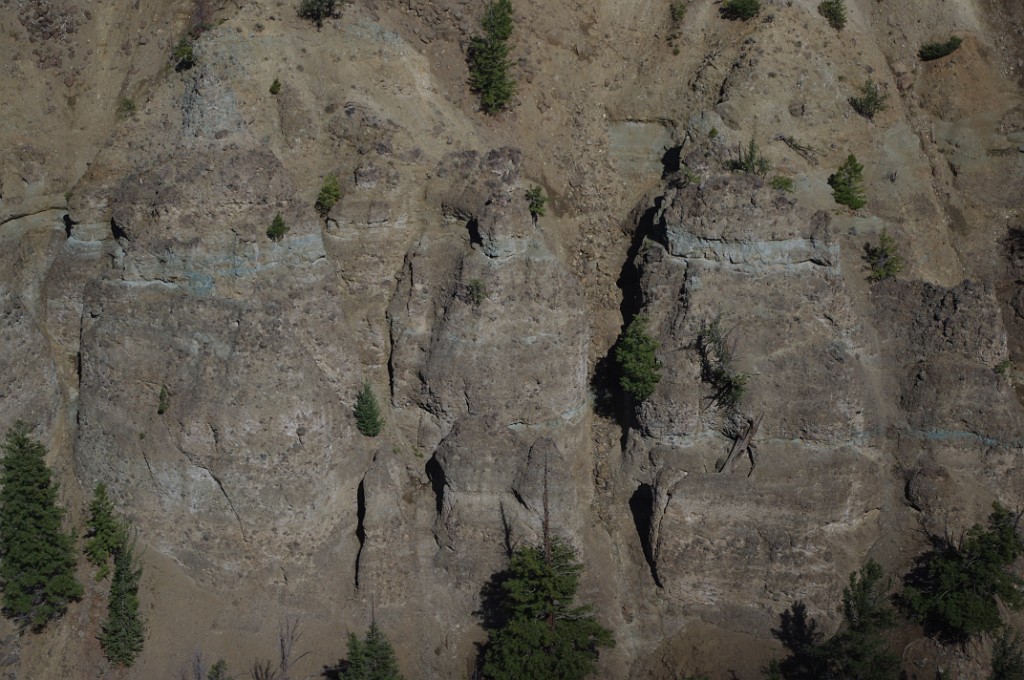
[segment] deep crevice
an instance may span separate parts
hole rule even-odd
[[[435,496],[435,502],[436,512],[440,515],[443,508],[444,491],[447,481],[443,468],[433,455],[427,462],[425,468],[425,472],[431,484],[432,489]]]
[[[72,235],[72,230],[74,225],[78,223],[72,220],[69,214],[64,214],[62,217],[66,238],[70,238]]]
[[[623,330],[640,311],[643,304],[643,293],[641,283],[641,272],[635,261],[645,240],[653,235],[655,228],[655,220],[662,207],[664,196],[660,196],[655,199],[654,204],[643,213],[639,220],[629,249],[618,279],[616,285],[622,292],[622,301],[619,308],[623,318]]]
[[[648,484],[640,484],[629,500],[629,504],[644,556],[650,570],[655,585],[659,588],[663,587],[658,575],[651,540],[651,532],[653,523],[654,501],[654,491],[652,486]]]
[[[654,234],[656,226],[655,222],[665,198],[660,196],[654,200],[654,204],[642,213],[639,219],[616,285],[623,292],[619,310],[623,319],[622,332],[641,311],[643,304],[643,294],[640,269],[635,262],[646,239]],[[622,438],[624,443],[633,415],[633,404],[629,395],[620,388],[618,369],[614,356],[617,341],[597,363],[591,381],[591,388],[595,398],[595,410],[599,416],[615,419],[623,431]]]
[[[112,236],[115,240],[126,239],[126,241],[129,237],[127,232],[117,224],[115,219],[111,217],[110,223]]]
[[[661,160],[663,169],[662,179],[666,179],[671,175],[678,172],[681,168],[681,160],[682,144],[668,149],[663,155]]]
[[[472,218],[467,222],[466,227],[468,232],[471,245],[478,246],[482,246],[483,242],[481,234],[480,234],[478,221],[476,218]]]
[[[355,567],[354,584],[356,589],[360,587],[359,579],[361,554],[365,543],[366,535],[364,524],[366,510],[364,480],[361,480],[357,489],[357,527],[355,532],[359,545],[355,560]]]

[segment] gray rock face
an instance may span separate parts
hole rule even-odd
[[[654,394],[638,411],[638,428],[631,433],[624,472],[651,490],[642,507],[652,570],[671,606],[725,628],[751,633],[769,628],[777,614],[795,601],[825,602],[870,544],[882,506],[888,504],[878,452],[856,444],[865,440],[863,368],[855,357],[863,344],[839,266],[838,245],[829,231],[829,215],[811,213],[750,176],[712,176],[695,185],[684,181],[667,193],[655,226],[655,238],[638,255],[644,314],[648,316],[665,375]],[[736,412],[713,402],[711,387],[703,382],[696,342],[703,326],[717,319],[734,346],[731,370],[747,374],[747,388]],[[717,472],[734,442],[754,419],[760,420],[754,459],[741,452],[722,472]]]
[[[1024,492],[1020,359],[1024,348],[1024,237],[1019,233],[1021,108],[1003,48],[979,21],[1011,26],[1020,9],[1001,3],[850,3],[851,22],[838,42],[801,3],[778,3],[758,22],[722,22],[713,3],[691,3],[665,58],[665,12],[608,1],[550,4],[548,22],[518,22],[512,47],[519,90],[512,111],[483,116],[465,82],[464,45],[479,30],[479,2],[352,3],[317,31],[284,3],[22,1],[0,5],[8,96],[0,110],[0,427],[22,418],[50,446],[70,527],[80,527],[92,485],[102,480],[140,535],[150,639],[128,678],[165,677],[198,648],[240,670],[273,653],[279,621],[302,618],[309,651],[291,675],[314,677],[374,617],[394,640],[406,678],[472,678],[482,631],[480,589],[518,546],[539,542],[545,515],[586,565],[580,594],[618,641],[601,655],[600,678],[753,677],[780,648],[772,632],[782,611],[801,600],[827,633],[838,625],[837,600],[850,572],[871,556],[899,575],[927,545],[922,531],[952,536],[986,517],[993,499],[1017,507]],[[24,636],[0,662],[0,674],[45,679],[108,674],[95,643],[104,602],[98,585],[50,637]],[[624,319],[646,314],[663,376],[651,399],[610,416],[593,403],[604,373],[595,369]],[[717,319],[745,390],[735,409],[716,402],[696,340]],[[854,150],[864,163],[869,206],[853,213],[834,204],[825,178]],[[895,236],[908,265],[896,281],[867,283],[861,248],[884,229]],[[869,123],[848,110],[852,68],[875,73],[893,106]],[[793,185],[791,194],[723,167],[750,138]],[[953,26],[964,29],[964,47],[951,60],[908,70],[916,46]],[[364,382],[379,398],[385,427],[375,439],[359,434],[351,409]],[[176,39],[198,25],[195,68],[179,73],[166,66]],[[342,197],[324,216],[313,208],[322,180],[338,177]],[[549,214],[534,220],[524,195],[531,186],[543,186]],[[265,233],[278,213],[290,228],[277,242]]]

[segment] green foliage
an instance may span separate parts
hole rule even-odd
[[[883,93],[878,86],[873,80],[867,79],[861,87],[861,92],[860,96],[850,97],[848,101],[857,113],[869,119],[873,119],[874,115],[888,109],[887,99],[888,95]]]
[[[825,17],[831,27],[838,31],[845,27],[847,19],[846,17],[845,0],[825,0],[818,5],[818,10],[821,15]]]
[[[630,393],[637,402],[643,402],[652,395],[661,377],[659,372],[660,364],[655,355],[659,345],[647,332],[647,317],[641,315],[634,318],[619,339],[615,347],[614,356],[619,369],[619,380],[621,388]]]
[[[746,152],[741,148],[738,149],[738,159],[730,160],[727,165],[730,170],[763,176],[767,175],[771,168],[771,164],[761,153],[756,141],[751,137]]]
[[[99,568],[95,578],[100,581],[107,576],[110,570],[109,561],[124,544],[126,537],[123,525],[115,519],[113,503],[109,498],[105,484],[101,482],[94,488],[93,499],[90,505],[90,515],[86,525],[86,540],[84,551],[89,561]]]
[[[858,209],[866,205],[866,199],[863,187],[863,172],[864,166],[858,162],[854,155],[850,154],[847,159],[834,174],[828,178],[828,184],[832,187],[834,200],[841,205],[845,205],[854,210]]]
[[[748,376],[735,370],[733,366],[735,342],[730,339],[731,332],[722,331],[720,318],[716,318],[709,323],[705,322],[698,335],[696,346],[701,359],[702,379],[713,387],[712,402],[729,411],[735,410],[745,393]]]
[[[350,634],[348,642],[348,659],[340,665],[339,680],[403,680],[403,676],[400,674],[393,648],[386,636],[374,621],[362,641],[354,634]]]
[[[897,680],[901,677],[899,658],[889,651],[883,633],[895,623],[895,615],[888,601],[888,582],[880,565],[870,560],[859,572],[851,573],[849,584],[843,591],[842,606],[844,625],[832,638],[823,641],[815,621],[807,619],[805,609],[801,603],[795,604],[790,612],[783,613],[781,629],[777,633],[791,653],[789,658],[771,663],[766,676],[773,680]]]
[[[284,221],[279,212],[272,222],[266,233],[269,238],[274,241],[280,241],[290,229]]]
[[[114,554],[114,571],[109,598],[107,620],[103,625],[99,639],[106,658],[113,663],[127,667],[132,665],[143,648],[145,637],[144,624],[139,610],[138,589],[142,571],[135,558],[133,542],[127,538],[128,529],[124,528],[126,539]]]
[[[888,584],[881,566],[873,560],[869,560],[859,572],[850,574],[848,586],[844,588],[842,602],[842,611],[847,628],[852,631],[865,632],[888,628],[895,624],[895,613],[889,603]]]
[[[868,279],[872,281],[879,281],[894,277],[903,270],[904,262],[899,252],[895,239],[888,233],[887,229],[883,229],[879,237],[879,245],[864,244],[864,258],[871,270]]]
[[[500,624],[491,627],[483,655],[482,675],[489,680],[580,680],[594,672],[600,648],[615,646],[611,632],[598,623],[588,606],[573,606],[583,566],[577,559],[571,547],[554,538],[547,555],[542,547],[518,548],[511,558],[508,570],[498,587],[496,607]]]
[[[331,209],[341,198],[341,191],[338,178],[334,173],[325,176],[315,204],[315,208],[322,217],[326,217],[329,213]]]
[[[543,193],[542,187],[534,186],[526,192],[526,198],[529,204],[529,212],[534,219],[545,215],[545,207],[548,199]]]
[[[169,393],[165,386],[161,386],[160,392],[158,396],[158,406],[157,411],[158,415],[163,415],[169,408]]]
[[[673,24],[676,25],[682,22],[685,16],[686,6],[682,1],[671,2],[670,9],[670,17]]]
[[[942,58],[954,52],[961,46],[962,42],[961,38],[953,36],[944,42],[934,42],[928,43],[922,46],[919,51],[919,56],[922,61],[929,61]]]
[[[207,680],[235,680],[228,673],[226,661],[222,659],[216,661],[210,669],[207,676]]]
[[[975,524],[957,545],[945,539],[939,546],[924,556],[916,569],[906,576],[906,586],[901,599],[906,609],[925,626],[926,630],[948,640],[962,642],[976,635],[997,630],[1001,625],[997,598],[1009,609],[1016,610],[1024,606],[1024,580],[1007,569],[1024,553],[1024,545],[1016,532],[1017,518],[1008,510],[995,503],[987,527]]]
[[[793,192],[794,188],[794,182],[792,178],[780,175],[772,178],[770,182],[770,185],[773,189],[783,191],[789,193]]]
[[[679,54],[680,52],[677,42],[681,34],[681,24],[685,17],[686,9],[686,5],[682,0],[678,0],[671,3],[669,7],[670,23],[670,30],[667,39],[668,44],[673,48],[673,54]]]
[[[191,69],[196,63],[192,42],[186,37],[183,36],[172,52],[172,60],[175,70],[179,72]]]
[[[486,113],[493,114],[507,108],[516,90],[515,82],[509,74],[510,67],[508,42],[513,29],[511,0],[491,0],[485,10],[483,21],[484,35],[472,38],[469,49],[468,56],[470,75],[470,87],[480,98],[481,109]]]
[[[133,117],[136,111],[136,105],[133,99],[124,96],[120,101],[118,109],[118,117],[123,120]]]
[[[45,463],[46,448],[39,442],[30,438],[28,428],[20,421],[8,430],[3,447],[4,455],[0,465],[0,578],[3,592],[2,603],[4,614],[17,622],[20,626],[40,630],[50,621],[64,613],[69,602],[80,599],[83,589],[75,578],[75,560],[71,537],[60,529],[64,512],[56,506],[57,488]]]
[[[1024,680],[1024,653],[1021,646],[1021,637],[1015,632],[1006,629],[994,640],[991,664],[992,668],[992,673],[989,680]]]
[[[383,424],[377,400],[368,382],[364,382],[362,389],[358,395],[354,412],[357,424],[357,428],[364,436],[375,437],[380,434]]]
[[[337,0],[302,0],[298,8],[298,15],[302,18],[314,22],[318,28],[322,28],[323,22],[336,14],[338,4]]]
[[[480,279],[472,279],[469,283],[466,289],[466,300],[475,307],[479,307],[488,295],[485,283]]]
[[[276,95],[280,92],[282,85],[278,78],[275,78],[271,85],[269,89],[270,94]]]
[[[724,18],[732,20],[748,20],[758,15],[761,9],[759,0],[726,0],[720,8],[720,13]]]

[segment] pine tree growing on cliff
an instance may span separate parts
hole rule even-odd
[[[647,333],[647,317],[641,315],[634,318],[630,323],[616,345],[614,354],[620,375],[620,386],[632,395],[637,402],[643,402],[651,396],[661,377],[659,371],[660,365],[655,354],[659,344]]]
[[[594,672],[600,648],[614,646],[613,633],[598,623],[589,606],[574,606],[583,567],[571,546],[551,536],[548,496],[548,466],[545,458],[544,473],[542,546],[520,547],[513,553],[507,570],[494,576],[484,590],[483,622],[488,629],[488,641],[483,650],[481,670],[487,680],[581,680]]]
[[[614,646],[611,632],[598,623],[588,606],[573,606],[583,566],[577,559],[572,548],[558,539],[551,539],[547,547],[527,547],[518,549],[511,557],[507,575],[500,586],[501,611],[506,624],[489,632],[482,669],[484,677],[490,680],[580,680],[594,672],[600,648]]]
[[[83,589],[74,577],[75,561],[71,537],[60,529],[64,511],[56,506],[57,486],[51,479],[51,472],[45,463],[46,449],[41,443],[30,438],[28,427],[18,422],[7,432],[0,472],[0,579],[2,583],[4,614],[18,622],[20,626],[41,630],[48,622],[64,613],[69,602],[80,599]]]
[[[122,525],[123,538],[114,555],[114,572],[108,604],[108,620],[103,624],[100,642],[107,659],[116,664],[127,667],[132,665],[143,648],[145,637],[144,625],[139,609],[138,591],[142,568],[137,563],[134,553],[134,544],[128,537],[129,529]]]
[[[357,398],[354,414],[356,418],[357,428],[364,436],[375,437],[380,434],[383,424],[377,400],[368,382],[365,382]]]
[[[514,95],[516,87],[515,82],[509,74],[510,66],[508,41],[513,31],[512,8],[510,0],[492,0],[486,7],[483,20],[484,36],[472,38],[468,54],[470,73],[470,86],[480,97],[481,108],[485,113],[494,114],[506,108]]]
[[[348,659],[340,664],[339,680],[404,680],[399,670],[393,648],[383,631],[373,622],[362,641],[354,634],[350,634],[348,642]]]
[[[99,569],[96,575],[96,580],[101,580],[106,577],[110,570],[109,560],[119,549],[124,538],[123,528],[114,517],[114,507],[107,493],[105,484],[99,482],[94,489],[93,499],[90,505],[90,516],[87,522],[86,542],[84,547],[84,551],[89,561]]]
[[[1020,516],[995,503],[986,528],[976,523],[958,543],[943,539],[937,548],[923,556],[919,564],[905,579],[907,585],[901,597],[906,609],[924,624],[926,630],[950,641],[964,642],[973,636],[998,630],[1002,624],[1000,616],[1000,603],[1008,609],[1017,610],[1024,607],[1024,580],[1009,569],[1024,552],[1024,543],[1016,531]]]
[[[864,166],[858,162],[854,155],[850,154],[846,160],[833,175],[828,178],[828,184],[832,187],[834,200],[838,203],[856,210],[866,205],[866,198],[863,186],[863,174]]]

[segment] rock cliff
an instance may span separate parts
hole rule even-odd
[[[281,621],[302,621],[300,677],[336,663],[348,631],[362,631],[374,616],[392,640],[409,678],[471,677],[480,641],[480,589],[515,547],[540,540],[546,486],[552,525],[587,565],[581,593],[618,641],[601,655],[600,678],[751,677],[781,649],[772,632],[781,612],[799,600],[827,631],[838,627],[837,598],[849,574],[870,557],[901,574],[926,546],[926,534],[955,535],[986,516],[992,502],[1022,504],[1024,320],[1021,263],[1024,210],[1024,13],[1013,0],[937,0],[899,5],[847,0],[849,23],[840,33],[830,29],[812,0],[765,1],[759,18],[724,21],[716,3],[694,0],[674,25],[667,2],[514,3],[515,105],[495,118],[481,114],[467,85],[465,53],[483,6],[458,0],[348,3],[318,31],[286,1],[16,0],[0,5],[5,91],[0,112],[0,429],[24,419],[49,448],[71,526],[80,531],[92,486],[104,481],[144,547],[143,603],[150,631],[144,655],[123,677],[176,676],[198,652],[241,669],[273,653]],[[9,622],[0,623],[0,671],[13,678],[107,677],[95,638],[105,605],[102,585],[90,582],[84,600],[46,634],[19,636]],[[623,326],[645,315],[663,375],[651,399],[635,405],[614,387],[613,346]],[[735,405],[716,399],[698,339],[715,323],[746,386]],[[908,626],[905,659],[921,672],[979,677],[983,657],[930,647]],[[868,205],[854,213],[834,203],[827,178],[851,152],[864,163]],[[884,231],[895,237],[907,265],[895,280],[870,282],[863,252]],[[364,382],[381,399],[385,432],[373,439],[359,434],[351,409]],[[855,114],[848,100],[869,77],[887,94],[888,108],[869,120]],[[920,44],[953,34],[963,37],[962,49],[942,61],[918,61]],[[734,170],[752,139],[773,169],[766,176]],[[194,35],[195,67],[176,70],[168,55],[183,35]],[[339,177],[342,198],[323,215],[314,205],[324,177]],[[550,199],[546,216],[532,216],[525,192],[538,185]],[[277,242],[265,233],[278,213],[290,228]]]

